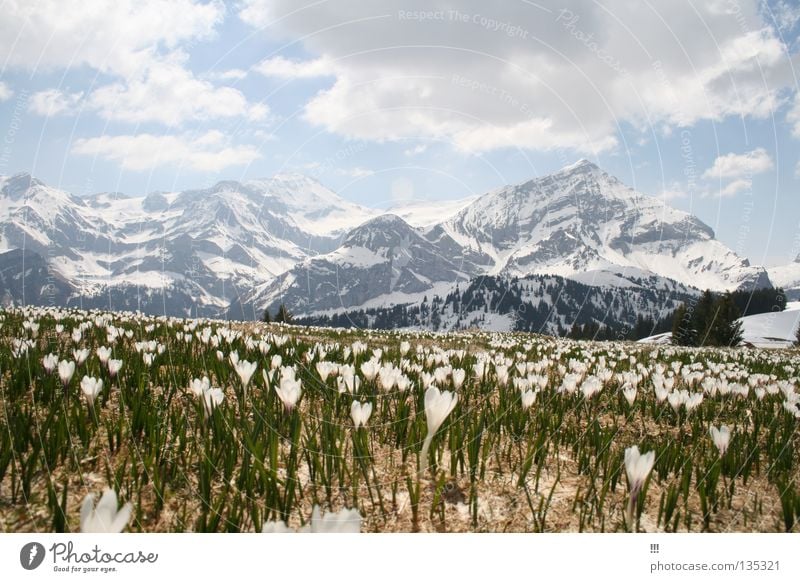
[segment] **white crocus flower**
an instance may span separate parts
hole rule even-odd
[[[532,390],[527,390],[521,393],[521,401],[523,409],[527,409],[531,407],[534,403],[536,399],[536,393]]]
[[[109,374],[112,378],[116,376],[121,369],[123,365],[123,361],[120,359],[109,359],[107,363]]]
[[[720,456],[723,456],[727,451],[730,441],[731,433],[729,427],[722,425],[719,429],[713,426],[710,427],[710,434],[715,445],[719,452]]]
[[[81,507],[80,517],[82,533],[119,533],[125,528],[132,512],[132,504],[126,503],[119,511],[117,507],[118,503],[116,493],[110,489],[106,489],[96,507],[94,505],[94,494],[89,494],[85,497]]]
[[[190,390],[195,396],[200,397],[206,390],[210,389],[210,382],[209,378],[204,376],[201,380],[196,378],[191,381],[189,386]]]
[[[212,388],[209,378],[205,376],[201,379],[194,378],[189,384],[189,388],[193,395],[201,399],[207,418],[211,415],[215,407],[222,403],[224,399],[224,392],[219,388]]]
[[[269,534],[276,533],[280,534],[287,533],[297,533],[296,531],[288,526],[282,521],[274,521],[264,522],[262,529],[262,533]]]
[[[302,393],[302,385],[300,380],[296,380],[293,374],[282,374],[280,381],[278,386],[275,386],[275,390],[278,396],[283,403],[287,412],[291,412],[294,407],[297,403]]]
[[[624,460],[630,494],[627,512],[627,523],[629,528],[633,526],[634,512],[638,502],[638,497],[645,482],[654,465],[655,457],[654,450],[644,454],[640,454],[638,446],[633,446],[625,450]]]
[[[380,364],[374,360],[370,360],[361,364],[361,371],[364,377],[368,381],[373,381],[376,377],[380,369]]]
[[[62,383],[65,387],[68,385],[74,373],[75,369],[75,362],[71,361],[61,360],[58,365],[58,373]]]
[[[361,516],[357,509],[343,509],[338,512],[329,512],[323,516],[318,505],[313,507],[310,523],[299,530],[299,533],[360,533],[361,527]],[[262,533],[294,533],[296,532],[281,521],[272,521],[270,522],[265,522],[262,527]]]
[[[83,349],[73,349],[73,356],[75,360],[77,365],[79,366],[84,364],[90,355],[90,351],[87,347]]]
[[[220,388],[214,387],[204,391],[202,395],[204,408],[207,416],[211,416],[214,408],[221,404],[224,399],[224,393]]]
[[[111,348],[102,346],[97,348],[96,352],[99,359],[101,363],[105,365],[108,361],[111,356],[112,352]]]
[[[637,388],[630,384],[626,384],[622,390],[624,396],[629,405],[633,405],[637,396]]]
[[[357,401],[353,401],[351,408],[351,417],[357,430],[361,426],[366,426],[368,420],[369,420],[372,410],[372,404],[368,402],[363,404]]]
[[[680,408],[684,403],[684,396],[680,391],[669,392],[667,398],[670,405],[673,409],[676,414],[678,413]]]
[[[454,369],[452,372],[452,378],[453,384],[455,389],[459,389],[463,384],[465,380],[466,376],[466,371],[462,369]]]
[[[102,379],[86,376],[84,376],[81,381],[80,386],[88,402],[90,407],[93,407],[95,399],[99,395],[103,388],[103,383]]]
[[[55,371],[58,366],[58,356],[52,353],[47,355],[43,359],[43,365],[46,372],[51,374]]]
[[[245,395],[251,379],[257,368],[257,362],[250,362],[246,360],[239,360],[234,366],[234,368],[241,381]]]
[[[420,476],[423,475],[427,467],[427,461],[428,451],[434,435],[457,404],[458,399],[458,395],[452,392],[446,391],[441,392],[434,385],[426,390],[425,395],[424,402],[427,425],[427,433],[423,445],[421,453]]]
[[[331,374],[335,374],[337,369],[336,364],[330,362],[322,361],[318,361],[315,366],[316,370],[319,375],[322,382],[325,383],[327,379]]]

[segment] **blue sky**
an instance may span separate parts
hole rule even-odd
[[[332,1],[248,0],[228,3],[200,0],[88,1],[6,1],[0,21],[0,174],[29,171],[49,184],[80,194],[119,190],[130,194],[208,186],[219,180],[257,178],[288,170],[309,174],[350,200],[383,208],[402,201],[459,198],[549,173],[584,156],[639,190],[696,215],[713,227],[721,240],[754,263],[780,264],[800,253],[800,98],[797,90],[800,7],[795,0],[679,0],[645,3],[575,0],[536,3],[510,0],[497,7],[475,0]]]

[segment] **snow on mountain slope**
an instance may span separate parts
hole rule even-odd
[[[791,264],[772,267],[768,268],[769,277],[775,286],[783,288],[789,298],[794,299],[800,299],[800,254]]]
[[[300,175],[283,174],[267,180],[254,180],[244,183],[224,181],[205,189],[176,192],[155,192],[142,197],[115,193],[101,193],[81,198],[48,186],[25,173],[0,179],[0,250],[23,248],[47,258],[54,269],[72,283],[79,295],[96,296],[113,287],[126,298],[139,294],[142,288],[154,290],[182,289],[190,295],[177,298],[182,310],[190,301],[219,310],[228,305],[232,298],[272,279],[306,258],[335,249],[350,229],[374,216],[375,212],[344,200],[314,180]]]
[[[0,250],[21,248],[35,252],[71,284],[78,295],[118,297],[123,305],[137,305],[143,289],[154,302],[157,294],[169,294],[181,313],[195,304],[214,314],[230,304],[252,305],[255,313],[279,300],[309,313],[339,307],[377,306],[482,276],[523,277],[530,275],[560,275],[595,287],[624,288],[643,284],[668,292],[678,284],[721,290],[770,285],[766,270],[751,265],[715,239],[713,231],[698,219],[630,189],[584,159],[553,174],[463,200],[399,205],[393,215],[346,201],[311,178],[296,174],[279,174],[271,178],[244,182],[222,181],[209,188],[131,196],[114,192],[79,198],[46,185],[26,174],[0,178]]]
[[[473,273],[464,272],[465,264],[455,257],[442,254],[438,245],[428,240],[398,216],[386,214],[372,219],[352,230],[339,248],[329,253],[308,258],[272,282],[264,284],[245,299],[244,303],[253,306],[259,312],[283,302],[291,310],[297,313],[319,312],[332,309],[359,307],[377,299],[386,304],[391,296],[427,293],[437,284],[451,285],[459,281],[467,281]]]
[[[641,269],[691,285],[721,290],[735,289],[745,285],[768,286],[769,280],[763,268],[755,267],[713,238],[713,231],[694,216],[671,208],[654,198],[639,194],[585,159],[554,174],[488,193],[444,223],[443,228],[456,242],[491,258],[490,272],[521,276],[532,274],[555,274],[567,277],[590,270],[614,270],[631,267]]]
[[[766,313],[748,316],[741,319],[743,326],[743,340],[757,347],[791,347],[796,338],[795,333],[800,322],[800,302],[788,302],[784,311]]]
[[[379,214],[380,212],[362,207],[341,198],[318,182],[302,174],[284,173],[265,180],[252,180],[244,183],[245,186],[263,194],[263,201],[266,205],[273,201],[285,206],[288,216],[299,230],[319,236],[335,237],[345,234],[351,229]]]
[[[762,348],[789,348],[794,345],[796,338],[795,334],[800,322],[800,302],[796,301],[787,303],[785,311],[779,312],[772,312],[752,315],[741,318],[743,337],[743,343]],[[660,344],[669,344],[671,340],[671,333],[665,333],[638,340],[643,343]]]
[[[399,204],[388,209],[385,213],[397,215],[413,227],[429,227],[440,223],[452,217],[477,200],[479,196],[470,196],[470,197],[456,200],[426,201],[416,201]]]

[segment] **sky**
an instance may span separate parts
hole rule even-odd
[[[786,264],[800,254],[800,39],[800,0],[509,0],[492,4],[479,0],[245,0],[234,2],[199,0],[3,0],[0,17],[0,175],[28,172],[47,183],[80,195],[112,190],[131,194],[207,187],[221,180],[261,178],[282,172],[303,172],[350,200],[381,209],[409,201],[457,199],[545,175],[585,157],[636,189],[696,215],[713,228],[720,240],[755,264]]]

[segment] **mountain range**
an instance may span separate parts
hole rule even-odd
[[[81,197],[47,185],[26,173],[0,178],[0,291],[7,302],[42,302],[46,290],[56,303],[170,314],[254,318],[282,303],[298,316],[315,317],[356,310],[418,304],[429,296],[445,296],[457,287],[465,289],[486,277],[509,280],[551,275],[591,288],[624,289],[659,287],[684,298],[705,288],[722,291],[782,285],[789,294],[800,294],[800,258],[790,265],[768,269],[751,264],[715,238],[713,230],[693,215],[672,208],[657,199],[636,192],[589,161],[582,160],[555,173],[460,201],[406,204],[387,210],[369,209],[347,201],[312,178],[298,174],[281,174],[261,180],[219,182],[210,188],[133,196],[107,192]]]

